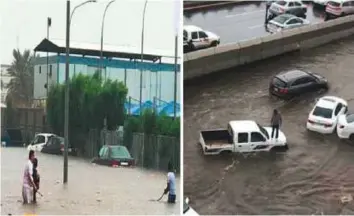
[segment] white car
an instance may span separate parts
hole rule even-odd
[[[298,17],[294,15],[288,14],[282,14],[269,21],[267,25],[267,30],[271,33],[275,33],[283,30],[290,29],[294,28],[299,27],[310,24],[310,23],[308,20]]]
[[[329,0],[326,6],[326,14],[331,17],[336,17],[343,16],[347,15],[354,14],[354,2],[351,0],[331,0],[330,2]]]
[[[220,37],[212,32],[206,31],[199,27],[191,25],[187,25],[183,27],[184,49],[185,47],[187,48],[191,50],[191,51],[216,46],[220,44]]]
[[[189,200],[190,199],[186,198],[183,206],[183,215],[197,216],[199,215],[194,209],[189,206]]]
[[[314,0],[313,3],[317,5],[324,6],[326,6],[328,2],[328,0]]]
[[[339,116],[346,113],[348,109],[348,105],[347,101],[341,98],[333,96],[324,96],[318,100],[316,104],[310,113],[307,122],[306,126],[308,130],[324,134],[330,134],[334,132],[336,128]]]
[[[48,141],[50,137],[55,136],[55,134],[47,133],[37,133],[32,141],[27,147],[28,150],[41,151],[43,147]]]
[[[351,114],[341,115],[339,118],[337,126],[337,134],[339,138],[344,139],[348,139],[353,142],[354,142],[354,115],[352,112]]]

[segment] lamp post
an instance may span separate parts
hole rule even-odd
[[[46,79],[46,96],[48,99],[49,85],[49,77],[48,79],[49,73],[49,54],[47,51],[47,55],[46,59],[47,63],[47,68],[46,72],[47,70],[46,76],[47,74]],[[47,40],[49,40],[49,29],[51,26],[51,19],[49,16],[47,19]]]
[[[64,184],[67,183],[68,179],[68,157],[69,135],[69,62],[70,42],[70,27],[73,15],[76,9],[88,3],[95,2],[97,1],[95,0],[89,0],[82,3],[76,6],[73,10],[71,14],[70,13],[70,0],[67,0],[66,21],[66,54],[65,75],[65,92],[64,123],[64,169],[63,180]]]
[[[144,35],[145,19],[146,5],[147,7],[148,0],[145,0],[144,9],[143,8],[142,24],[141,41],[141,63],[143,63],[144,57]],[[140,96],[139,100],[140,104],[140,115],[142,115],[142,88],[143,70],[142,66],[141,64],[140,75]]]
[[[117,0],[111,0],[106,6],[104,12],[102,20],[101,31],[101,40],[100,57],[100,74],[102,78],[103,68],[103,41],[104,29],[104,25],[106,13],[109,7],[112,3],[116,1]],[[105,80],[106,78],[106,71],[105,73]]]

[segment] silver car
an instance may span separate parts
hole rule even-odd
[[[272,4],[269,9],[270,18],[283,14],[292,14],[296,16],[303,17],[305,17],[305,15],[307,11],[307,6],[300,1],[298,0],[285,0],[281,1],[276,1],[273,3]]]
[[[299,17],[289,14],[283,14],[276,17],[267,24],[267,28],[268,32],[273,33],[275,33],[286,29],[290,29],[302,26],[307,25],[310,23],[309,21]]]

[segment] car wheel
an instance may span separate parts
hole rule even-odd
[[[217,45],[217,41],[213,41],[211,44],[212,47],[216,47]]]
[[[222,156],[228,156],[232,154],[232,152],[228,150],[223,150],[225,151],[221,151],[220,154]]]
[[[353,143],[354,143],[354,134],[351,134],[349,137],[349,141]]]

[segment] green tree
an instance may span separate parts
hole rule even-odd
[[[12,78],[7,86],[8,90],[7,97],[11,97],[13,105],[20,106],[27,106],[31,105],[33,97],[34,77],[34,55],[31,54],[30,50],[26,50],[22,53],[17,49],[13,49],[13,55],[14,59],[7,71]]]

